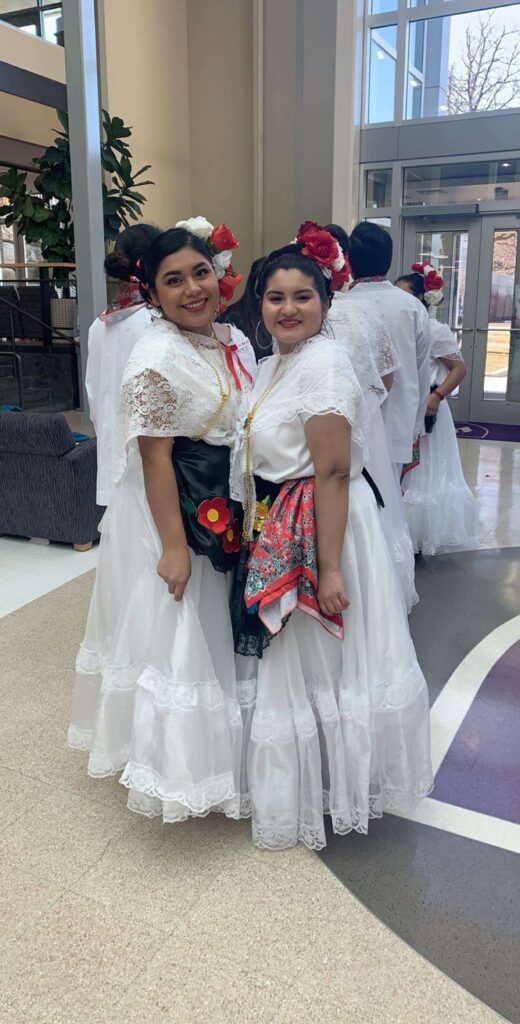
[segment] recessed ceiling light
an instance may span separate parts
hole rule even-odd
[[[385,52],[380,49],[376,52],[377,59],[381,60],[385,59],[386,54],[385,53]]]
[[[503,162],[501,166],[506,168],[511,166],[510,162]]]
[[[410,84],[412,88],[416,88],[419,87],[420,83],[415,79],[411,79]]]

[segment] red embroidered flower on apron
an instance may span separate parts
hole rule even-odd
[[[238,520],[234,520],[226,529],[224,533],[222,543],[224,551],[228,554],[238,553],[240,551],[241,541],[241,532]]]
[[[231,519],[231,513],[225,498],[221,497],[216,497],[202,501],[198,507],[197,514],[197,518],[199,523],[216,534],[224,533]]]

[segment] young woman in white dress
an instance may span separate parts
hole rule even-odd
[[[380,510],[381,521],[390,552],[401,586],[404,600],[408,613],[418,600],[415,585],[415,562],[413,546],[406,520],[401,490],[392,467],[382,412],[383,405],[392,386],[394,373],[401,365],[382,316],[375,307],[352,301],[348,291],[336,291],[327,317],[334,334],[346,341],[349,356],[369,406],[370,420],[366,433],[367,463],[382,495],[385,506]],[[328,225],[326,229],[336,238],[344,254],[348,260],[348,235],[339,225]]]
[[[124,374],[119,419],[119,457],[114,494],[103,521],[98,568],[85,637],[77,658],[77,675],[69,736],[69,746],[89,751],[88,772],[96,778],[118,773],[129,791],[128,806],[136,811],[172,822],[218,809],[235,818],[240,815],[242,729],[228,601],[228,583],[240,545],[240,507],[230,492],[230,452],[236,422],[251,385],[255,362],[249,342],[238,330],[212,323],[222,292],[228,296],[237,278],[229,264],[232,247],[237,243],[224,225],[215,230],[201,217],[161,234],[145,253],[139,268],[143,294],[160,317],[146,327],[133,349]]]
[[[448,326],[430,317],[431,343],[431,390],[426,412],[426,423],[430,431],[420,437],[420,461],[403,476],[402,487],[406,515],[415,551],[427,555],[457,550],[478,548],[478,515],[476,499],[464,479],[453,418],[446,399],[466,376],[466,368],[455,337]],[[443,280],[433,268],[426,264],[414,264],[414,272],[398,279],[395,284],[413,295],[434,314],[435,306],[441,302]]]
[[[161,233],[160,229],[152,225],[141,223],[126,229],[118,236],[114,250],[106,256],[104,266],[108,276],[121,282],[119,295],[94,322],[89,331],[85,385],[88,398],[90,416],[95,428],[97,440],[97,485],[96,500],[99,507],[108,505],[114,487],[116,452],[116,430],[119,396],[124,370],[132,349],[150,320],[150,313],[139,291],[137,263],[148,247]]]
[[[390,809],[407,811],[432,788],[427,687],[415,655],[398,582],[383,534],[373,489],[363,476],[365,411],[363,396],[341,338],[334,340],[321,331],[334,284],[334,259],[338,260],[329,233],[321,232],[269,255],[260,276],[263,323],[277,341],[279,352],[261,363],[245,423],[243,457],[246,474],[244,520],[248,543],[242,593],[234,596],[235,645],[238,653],[259,655],[256,700],[252,716],[248,756],[248,779],[254,844],[271,849],[284,849],[300,840],[314,850],[325,846],[324,813],[329,814],[334,832],[367,831],[369,820]]]

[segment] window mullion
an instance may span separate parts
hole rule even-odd
[[[397,55],[396,78],[396,88],[394,114],[394,122],[401,123],[404,117],[404,101],[407,77],[407,48],[408,44],[407,35],[407,23],[406,10],[401,6],[398,13],[397,32]]]

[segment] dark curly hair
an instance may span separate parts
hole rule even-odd
[[[153,225],[146,223],[141,223],[124,229],[117,237],[114,250],[105,257],[104,266],[105,272],[109,277],[129,282],[132,276],[137,276],[137,261],[142,258],[153,241],[161,234],[161,230]]]

